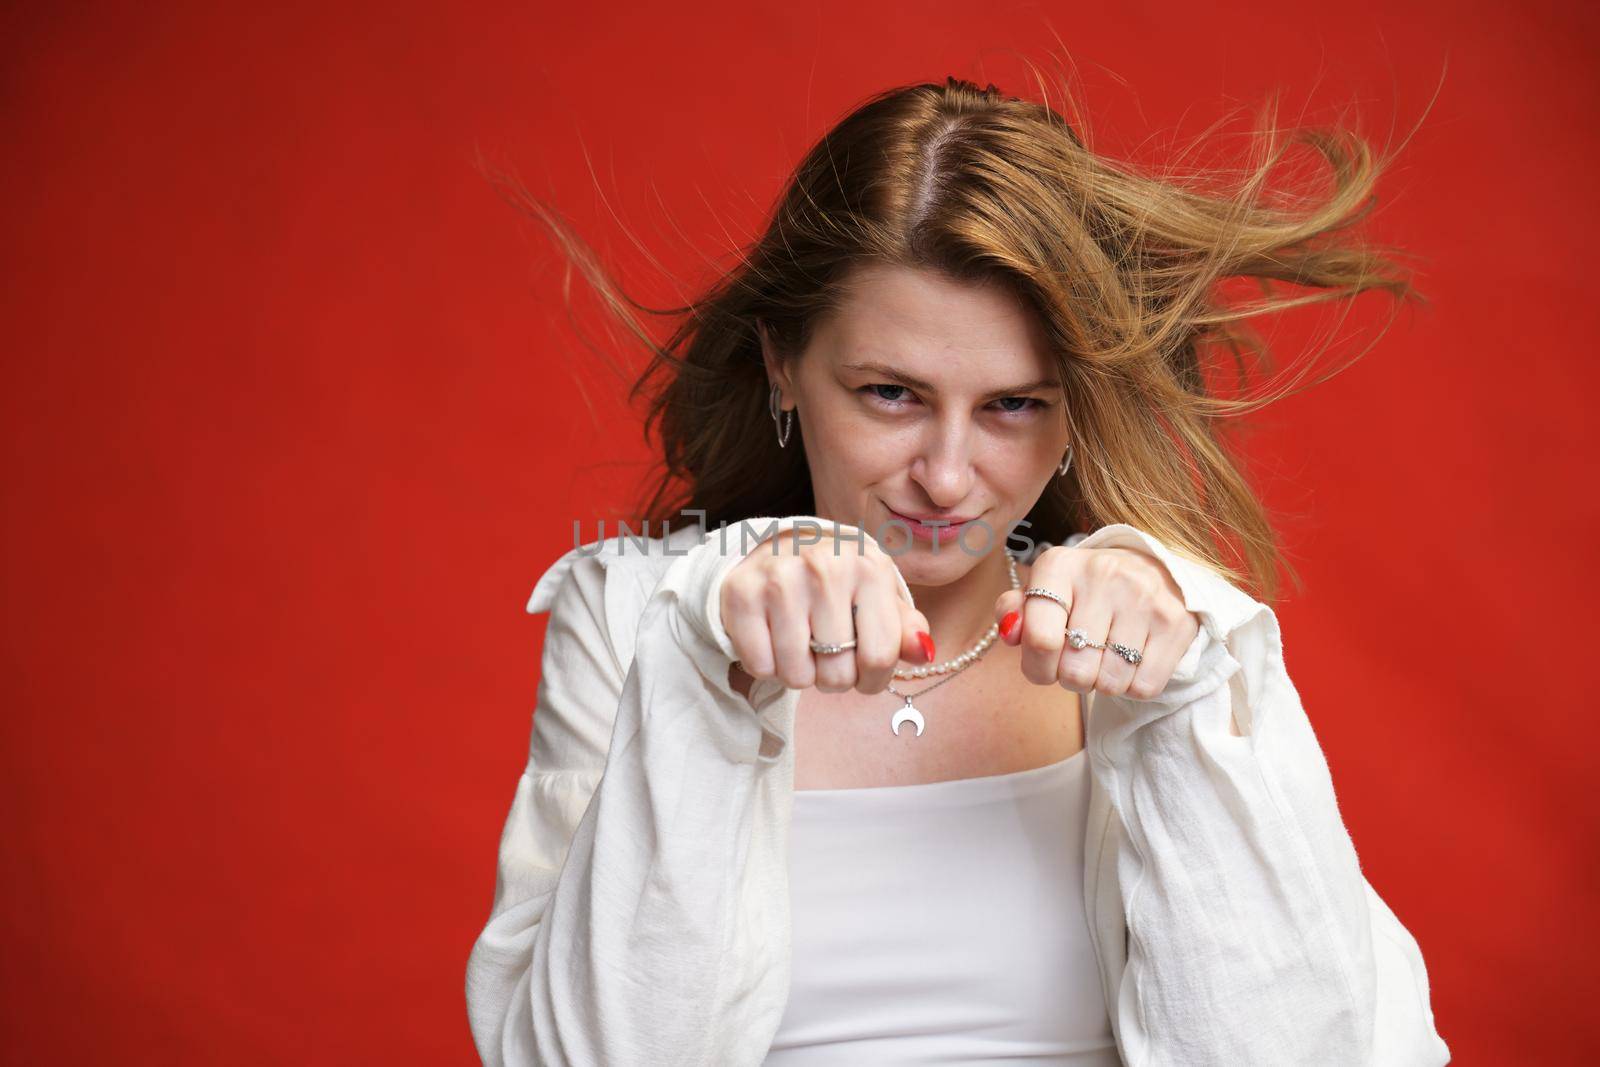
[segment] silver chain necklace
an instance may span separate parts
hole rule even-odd
[[[921,736],[925,727],[925,719],[922,712],[913,705],[913,696],[920,696],[948,682],[955,680],[959,675],[959,670],[912,694],[902,693],[891,685],[887,686],[887,691],[901,698],[904,702],[903,706],[896,710],[891,719],[891,732],[898,736],[898,729],[903,722],[910,721],[915,727],[916,736]]]
[[[915,736],[921,737],[925,727],[925,719],[922,713],[913,703],[913,697],[920,696],[956,678],[963,671],[978,661],[993,643],[998,633],[998,624],[992,624],[984,636],[970,649],[945,663],[918,668],[909,671],[895,670],[895,678],[925,677],[931,674],[946,674],[947,676],[913,693],[903,693],[889,684],[887,691],[901,698],[904,702],[891,718],[891,732],[897,735],[901,724],[908,721],[915,726]],[[1021,588],[1014,558],[1009,552],[1005,552],[1011,586],[1013,590]]]

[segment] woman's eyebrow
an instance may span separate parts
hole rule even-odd
[[[1039,391],[1060,391],[1060,382],[1052,378],[1044,378],[1033,382],[1007,388],[990,393],[985,399],[993,399],[1002,397],[1022,395]]]
[[[875,362],[853,362],[843,364],[843,369],[870,373],[909,387],[928,392],[937,391],[931,383],[888,365]]]
[[[841,365],[845,369],[875,374],[894,382],[929,393],[938,391],[933,384],[889,365],[873,362],[852,362]],[[1028,383],[996,390],[988,394],[984,399],[992,399],[1020,395],[1043,390],[1060,390],[1060,384],[1055,378],[1045,378]]]

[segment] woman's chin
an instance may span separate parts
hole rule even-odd
[[[979,563],[978,558],[966,554],[960,548],[941,545],[936,554],[928,545],[916,544],[908,551],[898,550],[890,554],[908,585],[939,586],[958,580]]]

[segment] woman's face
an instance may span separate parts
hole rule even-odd
[[[784,409],[793,408],[808,459],[819,517],[862,526],[891,552],[909,584],[940,585],[965,575],[990,549],[1002,547],[1007,529],[1028,514],[1062,461],[1069,435],[1063,395],[1040,320],[1030,307],[1002,287],[958,282],[929,271],[874,265],[856,270],[850,297],[838,313],[819,323],[808,348],[784,368],[766,351],[768,374],[782,388]],[[960,523],[980,520],[959,539]],[[912,527],[909,541],[904,527],[887,525],[893,519]],[[943,529],[916,520],[949,521]]]

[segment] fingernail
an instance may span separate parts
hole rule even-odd
[[[932,663],[935,658],[935,646],[930,634],[919,631],[916,635],[918,640],[922,647],[927,662]]]
[[[1000,623],[999,629],[1004,638],[1009,641],[1012,635],[1012,632],[1020,617],[1019,611],[1011,611],[1004,616]]]

